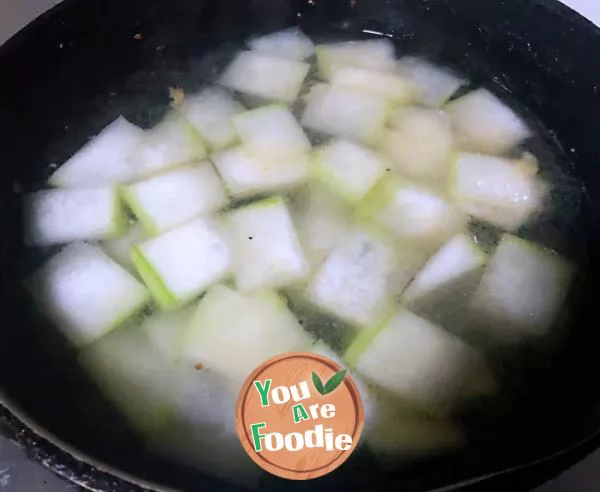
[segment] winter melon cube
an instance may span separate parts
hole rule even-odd
[[[301,121],[303,126],[314,131],[325,134],[372,144],[377,143],[382,136],[389,112],[390,104],[387,99],[379,95],[343,86],[321,85],[312,93],[304,110]]]
[[[335,246],[323,264],[318,270],[307,287],[307,297],[317,307],[359,328],[369,327],[390,312],[393,307],[393,297],[390,281],[397,262],[393,244],[384,236],[363,226],[354,226]]]
[[[326,80],[330,78],[334,68],[348,66],[361,68],[378,71],[393,71],[396,62],[394,45],[391,41],[383,39],[366,40],[344,41],[318,45],[316,48],[317,62],[320,75]]]
[[[456,156],[451,170],[450,183],[450,190],[458,206],[466,213],[495,226],[511,232],[517,230],[535,216],[544,206],[549,187],[543,180],[532,174],[517,163],[508,159],[474,153],[461,153]]]
[[[388,99],[397,105],[405,105],[410,104],[413,100],[413,90],[407,81],[401,76],[395,73],[381,72],[349,66],[342,66],[340,67],[334,67],[331,73],[330,82],[332,85],[345,86],[368,92],[372,92]]]
[[[575,268],[570,262],[548,249],[506,233],[502,238],[488,265],[481,281],[471,301],[470,307],[472,318],[483,335],[493,339],[510,342],[546,335],[563,307],[575,274]]]
[[[334,139],[333,141],[317,150],[312,164],[312,174],[335,192],[350,202],[356,203],[363,199],[364,197],[386,173],[387,165],[383,158],[372,150],[345,139]]]
[[[291,210],[299,238],[313,271],[323,262],[333,248],[341,239],[349,228],[352,221],[352,215],[353,211],[351,205],[320,183],[321,182],[311,182],[296,193],[293,200]]]
[[[150,299],[147,289],[130,274],[106,255],[100,248],[84,243],[72,243],[50,259],[27,282],[29,289],[43,311],[75,346],[80,347],[93,342],[121,325],[148,303]]]
[[[128,161],[128,156],[141,140],[143,133],[141,129],[120,116],[93,138],[53,173],[49,180],[50,185],[61,187],[91,187],[109,184],[132,182],[136,177],[136,170]]]
[[[198,216],[210,214],[227,205],[228,199],[223,183],[209,161],[195,164],[188,164],[132,184],[123,189],[123,195],[127,203],[149,235],[157,235],[181,225]]]
[[[287,29],[251,39],[247,45],[254,51],[262,53],[267,55],[299,61],[303,61],[311,57],[314,53],[315,47],[312,41],[297,27]]]
[[[138,222],[129,227],[129,229],[126,234],[118,238],[105,241],[102,244],[104,250],[113,260],[121,265],[131,273],[138,275],[130,256],[131,249],[136,245],[146,241],[150,238],[142,226]]]
[[[143,330],[156,350],[166,359],[174,362],[179,360],[183,351],[182,340],[183,334],[189,327],[192,316],[197,306],[194,304],[175,311],[156,312],[142,321],[141,326]]]
[[[244,292],[267,287],[278,288],[301,282],[308,274],[308,263],[299,240],[287,206],[282,197],[273,197],[233,211],[226,218],[233,259],[233,271],[238,290]]]
[[[163,310],[174,310],[188,303],[205,291],[208,286],[219,281],[229,273],[231,259],[229,246],[220,226],[215,220],[208,218],[198,218],[136,246],[131,250],[131,256],[139,274],[151,291],[156,301]]]
[[[477,89],[453,101],[446,106],[446,110],[452,119],[454,129],[458,136],[458,141],[462,148],[469,151],[493,154],[502,154],[520,143],[531,135],[531,131],[522,119],[509,107],[496,96],[486,89]]]
[[[206,157],[207,151],[200,137],[189,123],[176,113],[169,113],[160,123],[151,129],[146,131],[141,143],[132,151],[128,158],[130,165],[134,167],[138,178],[149,176],[183,164],[199,161]]]
[[[212,159],[218,171],[231,195],[237,198],[244,198],[263,193],[280,190],[285,191],[299,186],[307,181],[309,172],[309,159],[307,154],[293,154],[285,156],[276,156],[255,152],[244,146],[239,146],[231,149],[223,150],[212,155]]]
[[[386,132],[382,141],[382,149],[399,172],[404,175],[417,181],[437,184],[445,181],[454,144],[454,139],[450,120],[446,114],[441,111],[423,108],[411,107],[398,109],[392,114],[391,123],[393,130]]]
[[[79,355],[78,361],[103,394],[110,400],[132,426],[146,438],[162,433],[172,425],[175,417],[176,389],[173,382],[177,380],[175,370],[155,349],[139,326],[126,326],[113,332],[84,349]]]
[[[299,94],[303,83],[311,67],[305,63],[276,57],[253,51],[244,51],[239,53],[227,67],[221,75],[220,80],[221,85],[232,90],[267,100],[278,101],[288,103],[295,101]]]
[[[466,226],[466,217],[449,201],[442,196],[427,187],[410,182],[398,176],[388,175],[373,189],[361,203],[357,211],[357,215],[361,220],[374,222],[402,239],[424,242],[442,242]]]
[[[362,331],[345,355],[344,359],[351,367],[368,380],[394,395],[419,406],[429,413],[443,415],[453,410],[467,398],[478,396],[490,390],[492,386],[482,385],[480,379],[483,373],[488,373],[488,380],[494,381],[485,362],[477,351],[435,325],[403,308],[399,308],[387,321],[369,330]]]
[[[233,124],[242,141],[249,149],[266,155],[283,156],[307,152],[311,149],[311,145],[302,128],[289,109],[282,105],[274,104],[268,106],[264,106],[238,115],[233,118]]]
[[[30,245],[41,246],[47,246],[82,240],[97,240],[118,237],[126,232],[126,222],[124,209],[116,188],[108,186],[106,187],[75,189],[59,189],[45,190],[28,194],[24,198],[25,242]]]
[[[438,108],[444,105],[458,89],[466,83],[466,80],[446,68],[440,67],[424,59],[411,56],[404,56],[397,62],[397,71],[409,81],[414,92],[417,102],[425,107]]]
[[[177,108],[180,113],[192,126],[211,150],[219,150],[227,147],[235,143],[238,138],[230,119],[245,110],[243,106],[232,98],[227,92],[217,87],[208,87],[198,94],[186,97],[182,104]]]
[[[251,294],[241,294],[223,285],[218,285],[211,288],[201,301],[194,315],[189,330],[183,335],[184,356],[194,363],[201,363],[206,368],[227,378],[239,387],[257,366],[269,358],[289,351],[304,350],[311,345],[311,340],[287,306],[285,301],[274,292],[269,290],[257,291]]]
[[[464,234],[459,234],[446,243],[427,263],[414,279],[402,296],[401,302],[413,311],[444,326],[448,326],[452,317],[460,315],[480,281],[488,257],[473,240]]]

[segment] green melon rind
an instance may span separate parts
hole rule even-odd
[[[119,188],[115,188],[113,194],[113,218],[112,222],[114,226],[114,233],[109,239],[113,239],[118,238],[126,234],[128,230],[128,222],[124,203],[119,191]]]
[[[125,202],[137,218],[145,231],[145,232],[151,236],[155,236],[160,234],[160,231],[151,216],[147,214],[144,208],[138,200],[131,186],[125,186],[121,188],[121,194]]]
[[[150,291],[154,299],[162,310],[170,310],[178,308],[181,303],[177,298],[168,288],[164,283],[162,279],[145,256],[140,246],[134,246],[131,250],[130,257],[140,276]]]

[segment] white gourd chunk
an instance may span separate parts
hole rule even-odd
[[[211,218],[198,218],[134,247],[130,254],[139,274],[152,293],[156,301],[163,310],[174,310],[187,304],[206,290],[211,284],[219,281],[229,273],[231,260],[230,249],[220,224]]]
[[[211,163],[207,162],[185,165],[132,184],[123,189],[123,195],[127,203],[149,235],[156,235],[181,225],[198,216],[210,214],[229,204],[225,187]]]
[[[218,285],[211,288],[201,301],[194,315],[189,329],[184,335],[184,356],[193,363],[201,363],[204,368],[218,373],[227,378],[239,388],[248,376],[265,360],[285,352],[303,350],[310,346],[311,339],[288,308],[285,301],[274,292],[269,290],[263,290],[248,294],[241,294],[223,285]]]
[[[470,307],[472,318],[484,336],[494,340],[511,342],[547,334],[564,304],[575,274],[575,268],[571,263],[552,251],[509,234],[505,234],[492,257],[480,283],[471,301]]]
[[[140,326],[124,326],[84,349],[79,355],[78,360],[80,364],[101,391],[115,406],[132,426],[146,438],[162,433],[174,423],[177,392],[176,389],[177,373],[173,368],[152,345]]]
[[[417,102],[425,107],[438,108],[443,106],[456,92],[460,88],[466,83],[466,80],[447,69],[436,65],[424,59],[411,56],[404,56],[398,61],[397,70],[403,77],[409,81],[414,92]]]
[[[291,209],[292,214],[299,238],[311,266],[311,272],[322,263],[333,248],[344,235],[349,228],[352,221],[352,206],[332,192],[319,182],[308,182],[310,183],[295,194]]]
[[[313,304],[324,311],[341,319],[358,328],[365,328],[388,314],[393,305],[393,297],[390,287],[390,280],[397,261],[393,245],[382,235],[363,227],[354,227],[336,245],[308,285],[306,295]]]
[[[294,27],[251,39],[248,43],[249,48],[253,50],[267,55],[299,61],[303,61],[311,57],[315,51],[315,47],[312,41],[298,28]]]
[[[410,182],[398,176],[388,175],[372,190],[359,206],[357,214],[362,220],[370,221],[389,231],[401,239],[426,243],[437,243],[442,242],[464,228],[466,224],[466,217],[449,201],[442,196],[427,187]]]
[[[123,268],[112,260],[98,247],[79,242],[70,244],[44,264],[27,282],[28,287],[43,312],[61,329],[63,333],[75,346],[80,347],[93,342],[124,323],[150,301],[148,290]]]
[[[317,62],[320,75],[326,80],[330,78],[334,68],[348,66],[361,68],[378,71],[393,71],[396,61],[394,44],[391,41],[383,39],[373,39],[369,40],[335,42],[316,46]]]
[[[208,87],[198,94],[187,96],[178,109],[183,116],[193,127],[210,149],[219,150],[234,144],[239,139],[231,122],[231,118],[246,109],[225,91],[217,87]]]
[[[459,234],[446,243],[427,263],[423,269],[419,272],[402,296],[401,302],[411,310],[446,327],[451,317],[460,315],[476,288],[485,268],[487,256],[471,238],[463,234]]]
[[[233,124],[243,143],[253,151],[268,155],[283,156],[307,152],[311,149],[311,143],[302,128],[289,109],[281,105],[273,104],[239,114],[233,118]]]
[[[388,99],[397,105],[406,105],[411,103],[414,98],[412,89],[408,82],[401,76],[395,73],[381,72],[349,66],[333,67],[330,79],[332,85],[344,86],[368,92],[372,92]]]
[[[424,267],[429,259],[437,252],[439,244],[437,241],[430,244],[425,242],[417,242],[401,239],[395,240],[395,247],[398,260],[397,264],[392,276],[391,284],[391,288],[394,295],[399,296],[403,293],[409,284],[415,277],[418,272]]]
[[[199,161],[206,157],[207,151],[199,135],[187,121],[176,113],[169,113],[161,122],[151,129],[147,130],[141,142],[132,152],[129,157],[129,164],[135,168],[138,179],[158,173],[183,164]]]
[[[197,306],[193,304],[174,311],[157,312],[142,321],[141,326],[143,330],[156,350],[166,359],[174,362],[179,360],[182,354],[183,348],[182,334],[189,328],[192,316]]]
[[[509,107],[496,96],[486,89],[477,89],[453,101],[446,106],[446,110],[452,119],[454,129],[457,134],[459,143],[464,149],[469,151],[493,154],[502,154],[520,143],[531,135],[531,131],[521,118]]]
[[[544,207],[549,188],[543,180],[530,173],[515,161],[481,154],[459,153],[452,166],[450,190],[458,206],[466,213],[478,219],[511,232],[516,230],[529,221]]]
[[[97,240],[117,237],[125,233],[126,229],[125,211],[118,194],[117,187],[107,187],[72,189],[59,189],[45,190],[28,194],[24,198],[25,241],[28,245],[41,246],[57,245],[80,240]]]
[[[306,63],[274,57],[253,51],[243,51],[238,54],[222,73],[220,79],[220,84],[229,89],[267,100],[290,103],[296,100],[304,82],[311,66]]]
[[[282,198],[276,196],[238,209],[230,213],[226,218],[227,229],[231,246],[233,262],[233,271],[237,288],[242,292],[265,288],[276,288],[294,285],[304,280],[308,273],[308,263],[301,245],[287,206]]]
[[[380,155],[372,150],[350,141],[343,139],[335,139],[317,150],[314,157],[312,167],[312,174],[326,185],[333,191],[350,202],[359,202],[375,185],[386,173],[386,163]]]
[[[136,223],[131,225],[126,234],[118,238],[104,241],[102,245],[105,252],[115,261],[126,269],[131,273],[138,275],[130,255],[131,249],[136,245],[146,241],[150,238],[143,228],[139,223]]]
[[[434,415],[443,415],[449,413],[467,398],[477,397],[490,391],[494,387],[480,384],[482,373],[489,371],[484,360],[477,351],[435,325],[403,308],[399,308],[385,323],[360,333],[345,355],[344,360],[354,369],[369,381],[394,395],[414,404]],[[491,373],[487,379],[493,381]]]
[[[54,172],[48,181],[53,186],[70,188],[79,187],[93,187],[107,184],[126,183],[133,181],[136,177],[136,171],[128,161],[128,156],[141,140],[143,133],[142,129],[131,123],[121,115],[95,136],[76,153]]]
[[[310,96],[301,119],[302,125],[311,130],[324,134],[371,144],[377,143],[381,137],[387,120],[391,102],[379,95],[346,87],[323,84],[317,87]]]
[[[417,181],[436,184],[446,180],[451,154],[454,147],[454,139],[450,120],[446,114],[437,110],[423,108],[411,107],[398,109],[392,114],[391,121],[392,129],[385,134],[382,141],[382,149],[388,157],[394,168],[402,174]]]
[[[284,191],[298,187],[307,181],[309,172],[309,158],[307,154],[292,154],[285,156],[276,156],[255,152],[244,146],[238,146],[231,149],[223,150],[212,155],[212,159],[230,194],[237,198],[244,198],[263,193],[274,191]]]

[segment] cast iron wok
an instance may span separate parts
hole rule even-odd
[[[567,245],[550,235],[548,244],[581,261],[585,273],[574,292],[570,317],[560,324],[561,343],[516,359],[520,377],[511,380],[512,407],[496,402],[498,410],[482,418],[474,417],[473,442],[467,451],[374,475],[367,457],[357,455],[336,473],[315,482],[298,483],[267,479],[265,490],[323,489],[338,486],[354,490],[369,489],[419,491],[475,485],[485,490],[524,490],[553,476],[600,444],[600,389],[593,383],[599,368],[597,314],[600,271],[598,259],[600,198],[600,31],[558,2],[547,0],[308,0],[66,0],[0,47],[0,260],[1,288],[0,387],[5,408],[1,422],[2,430],[28,448],[31,454],[70,478],[94,490],[137,490],[133,482],[180,490],[234,490],[230,486],[151,455],[77,367],[72,350],[36,311],[20,286],[21,277],[44,258],[24,253],[21,238],[20,193],[40,188],[52,167],[78,149],[88,138],[121,113],[146,128],[158,120],[168,108],[168,87],[196,90],[225,64],[246,37],[295,24],[319,39],[366,36],[379,32],[393,37],[400,52],[420,53],[465,72],[476,85],[483,84],[516,100],[539,118],[543,141],[557,152],[546,157],[572,177],[572,191],[584,184],[589,194],[574,208],[570,194],[559,197],[575,211],[544,227],[568,230],[571,241]],[[523,233],[533,234],[538,224]]]

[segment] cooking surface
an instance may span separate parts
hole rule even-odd
[[[64,481],[37,463],[30,460],[24,451],[7,439],[0,437],[0,492],[75,492],[81,489]],[[600,488],[600,450],[587,459],[549,484],[540,488],[535,492],[597,492]],[[4,42],[17,30],[60,0],[0,0],[0,43]],[[600,26],[600,3],[596,0],[564,0],[565,3],[596,23]]]

